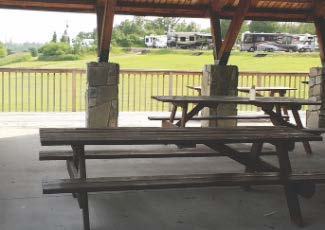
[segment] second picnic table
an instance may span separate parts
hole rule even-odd
[[[153,99],[163,102],[168,102],[174,104],[170,116],[169,121],[165,121],[166,127],[185,127],[186,123],[192,118],[199,113],[202,109],[206,107],[211,108],[217,108],[221,104],[248,104],[253,105],[259,107],[269,116],[272,123],[276,126],[283,126],[292,127],[300,129],[304,128],[298,111],[301,109],[302,105],[320,105],[321,103],[317,101],[293,98],[275,97],[258,97],[254,100],[250,100],[246,97],[226,96],[152,96]],[[285,107],[286,109],[291,110],[295,120],[296,124],[293,124],[288,121],[284,119],[281,113],[281,107]],[[182,110],[182,115],[180,120],[175,123],[174,124],[176,112],[179,106]],[[303,143],[307,154],[311,154],[311,150],[310,146],[308,142]],[[191,103],[195,104],[192,110],[188,111],[189,105]],[[276,111],[273,111],[275,107]]]

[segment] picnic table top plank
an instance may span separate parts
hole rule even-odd
[[[257,96],[255,100],[251,100],[247,97],[227,96],[152,96],[153,99],[164,102],[183,103],[224,103],[247,104],[268,104],[272,105],[276,104],[283,105],[320,105],[321,103],[320,101],[316,101],[297,98],[279,97],[258,97]]]
[[[261,87],[259,86],[254,88],[256,89],[254,90],[259,91],[281,91],[297,90],[297,88],[292,87],[276,86],[264,87],[266,86]],[[191,89],[200,90],[203,88],[199,85],[188,85],[187,87]],[[250,87],[244,87],[238,86],[237,89],[241,91],[248,91],[252,88]]]
[[[85,128],[73,129],[58,129],[46,128],[40,129],[40,136],[41,144],[45,146],[56,145],[129,145],[154,144],[200,144],[223,143],[242,143],[267,142],[302,141],[319,141],[323,139],[320,136],[304,132],[293,128],[281,127],[259,127],[242,127],[220,128],[160,128],[156,127],[138,128],[133,127],[94,129]]]

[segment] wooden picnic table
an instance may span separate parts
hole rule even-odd
[[[290,91],[297,90],[297,88],[280,86],[266,87],[258,87],[260,86],[256,87],[255,86],[256,96],[264,96],[259,92],[269,92],[269,96],[272,97],[273,97],[277,94],[281,97],[285,97],[287,91]],[[187,87],[194,90],[198,91],[200,97],[202,95],[201,93],[202,87],[199,85],[188,85]],[[249,92],[251,88],[252,87],[242,87],[238,86],[237,89],[240,92],[250,93]],[[287,117],[283,119],[285,120],[289,120],[288,113],[288,111],[286,107],[282,107],[283,112]]]
[[[80,128],[76,129],[56,129],[50,128],[40,129],[40,140],[42,146],[71,146],[72,151],[64,152],[57,150],[50,152],[40,152],[40,160],[66,160],[70,179],[42,180],[43,194],[72,193],[77,198],[83,215],[84,229],[90,230],[88,203],[88,192],[113,191],[177,188],[220,186],[279,185],[283,185],[290,215],[293,222],[301,226],[303,222],[298,196],[311,197],[314,193],[315,183],[325,183],[325,174],[315,173],[292,173],[288,151],[298,141],[322,141],[321,136],[286,127],[236,127],[214,128],[180,128],[164,129],[156,127],[147,128],[121,127],[117,128],[95,129]],[[245,173],[222,173],[179,175],[159,175],[116,177],[110,177],[88,178],[86,172],[86,159],[102,159],[139,158],[139,154],[134,155],[129,145],[141,145],[194,144],[204,144],[217,153],[221,153],[246,167]],[[275,146],[279,163],[279,167],[273,165],[260,158],[263,143],[269,143]],[[126,152],[120,153],[114,151],[102,152],[96,156],[96,152],[89,154],[85,149],[85,145],[124,145]],[[248,154],[244,154],[229,146],[230,143],[252,143],[252,148]],[[169,157],[173,157],[173,154],[169,153],[170,149],[166,147],[166,151],[157,155],[153,152],[149,154],[143,154],[142,157],[162,157],[164,153]],[[182,155],[174,154],[178,157],[186,157],[186,153],[182,152]],[[189,153],[190,158],[193,153]]]
[[[258,97],[254,100],[250,100],[246,97],[226,96],[152,96],[153,99],[163,102],[168,102],[173,104],[173,107],[170,116],[169,120],[165,121],[165,127],[185,127],[187,122],[201,111],[204,107],[213,108],[217,108],[221,104],[247,104],[256,106],[261,108],[266,114],[270,116],[271,123],[276,126],[283,126],[292,127],[300,129],[304,128],[299,115],[298,111],[301,109],[302,105],[320,105],[320,102],[302,99],[293,98],[275,97]],[[285,107],[287,110],[291,110],[295,120],[296,124],[293,124],[283,118],[281,111],[281,107]],[[179,106],[182,110],[182,115],[180,120],[175,123],[174,124],[176,112]],[[310,146],[308,142],[303,142],[307,155],[312,153]],[[187,111],[190,103],[196,104],[191,111]]]

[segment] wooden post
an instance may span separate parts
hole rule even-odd
[[[173,76],[172,72],[169,72],[168,81],[168,94],[169,96],[173,96]],[[169,103],[169,111],[171,111],[172,107],[171,103]]]
[[[232,48],[234,45],[242,24],[245,18],[246,13],[247,13],[250,6],[252,0],[240,0],[233,18],[228,29],[227,34],[226,34],[220,50],[217,57],[220,65],[227,65]]]
[[[104,13],[104,7],[103,2],[99,1],[97,1],[96,9],[97,23],[97,52],[98,58],[100,55],[101,40],[102,34],[103,23]]]
[[[219,61],[218,60],[218,54],[220,51],[222,44],[221,28],[220,23],[220,19],[217,13],[211,12],[210,15],[210,20],[211,30],[213,45],[213,49],[214,63],[217,65]]]
[[[108,62],[110,45],[112,35],[114,16],[115,12],[116,0],[100,0],[97,6],[97,22],[98,30],[102,31],[101,32],[97,34],[101,37],[98,37],[98,44],[99,42],[98,50],[99,58],[99,62]]]
[[[72,96],[71,94],[72,100],[72,112],[76,112],[76,72],[74,71],[72,71]]]
[[[320,51],[320,55],[322,66],[325,67],[325,18],[317,18],[316,20],[315,18],[315,23],[316,31],[318,38],[319,47]]]

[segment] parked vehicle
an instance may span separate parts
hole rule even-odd
[[[168,32],[167,35],[153,35],[145,36],[145,45],[150,48],[164,48],[168,47],[172,48],[173,47],[187,49],[187,48],[200,49],[207,49],[212,47],[212,38],[211,34],[207,33],[195,32]]]
[[[296,51],[303,52],[311,52],[316,50],[317,44],[317,40],[315,35],[305,34],[300,34],[278,33],[256,33],[246,32],[242,34],[240,46],[240,51],[247,51],[251,52],[258,51],[264,51],[271,52],[275,51],[298,52]]]
[[[299,40],[300,40],[302,44],[299,46],[298,51],[301,52],[312,52],[318,49],[318,43],[317,36],[315,35],[306,34],[302,34],[300,35],[296,35],[299,36]]]
[[[145,36],[145,45],[150,48],[166,48],[167,46],[167,35],[148,35],[150,36]]]
[[[167,35],[167,43],[168,47],[185,48],[201,48],[199,49],[206,48],[211,48],[212,44],[212,36],[210,33],[194,32],[168,32]]]

